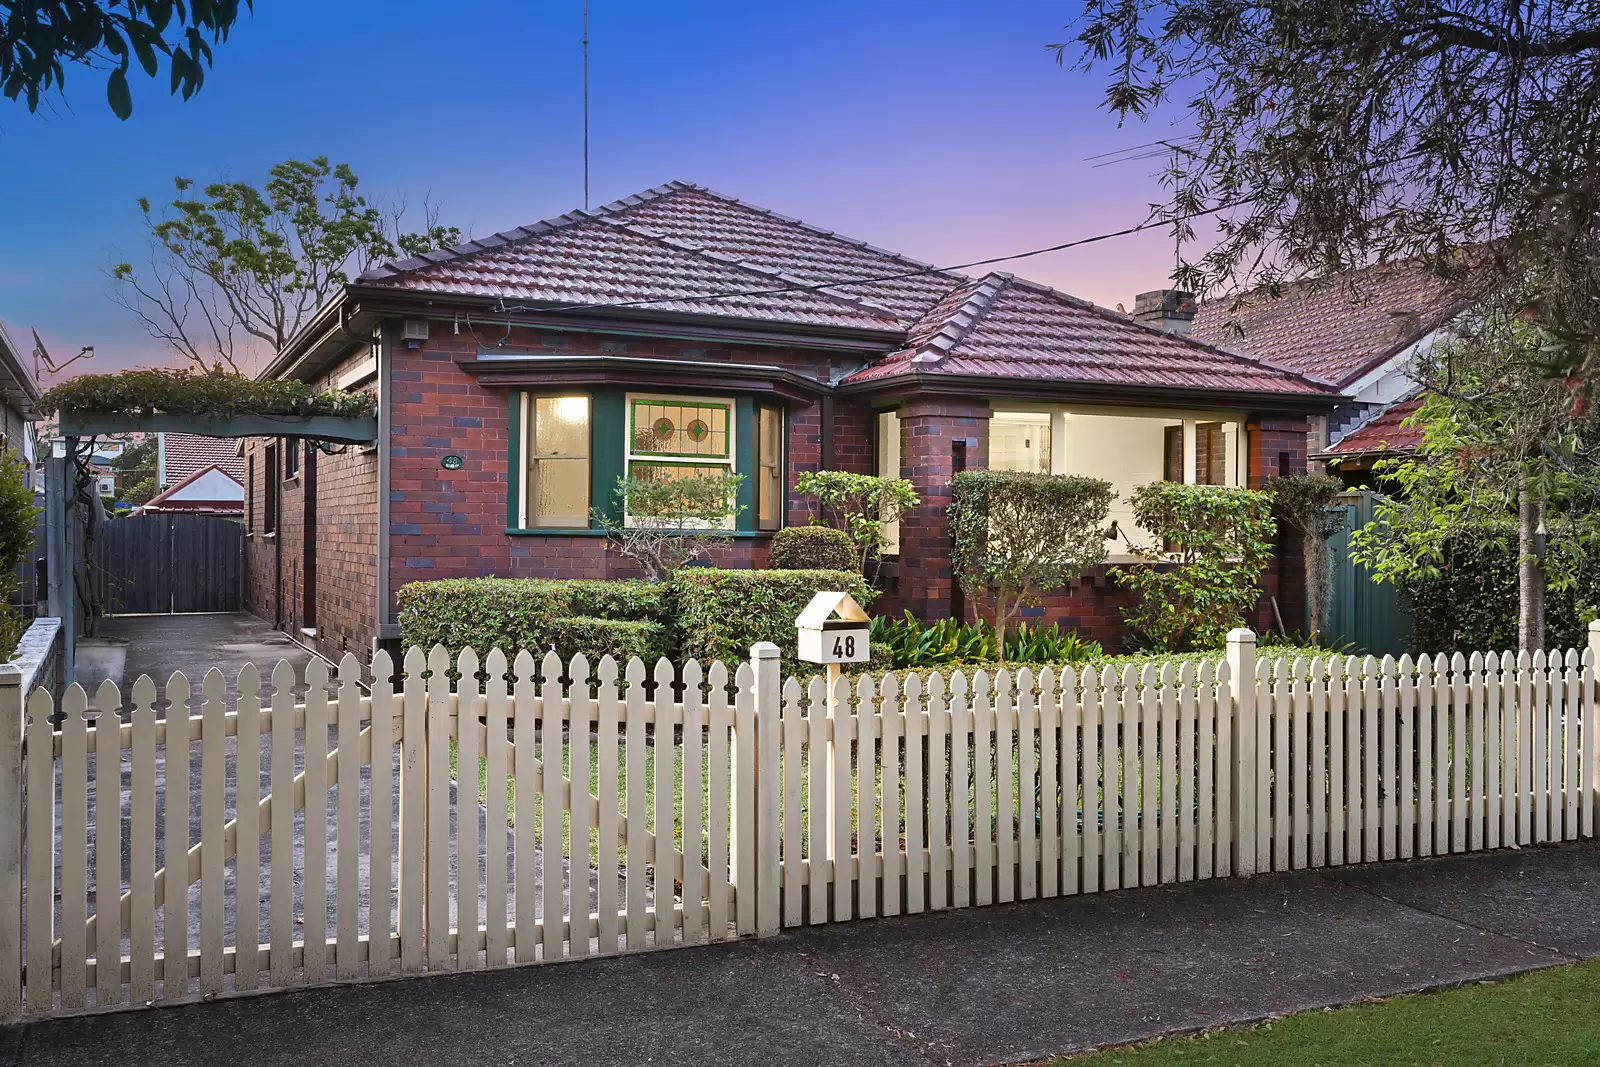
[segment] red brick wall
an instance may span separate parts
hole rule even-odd
[[[625,577],[638,572],[596,536],[505,534],[508,461],[507,389],[483,386],[454,365],[501,341],[502,331],[480,337],[434,322],[434,337],[417,350],[397,348],[393,373],[390,594],[408,581],[492,575],[535,577]],[[901,559],[876,611],[897,613],[906,608],[927,619],[946,616],[952,601],[947,510],[955,439],[969,439],[967,467],[986,466],[989,408],[984,400],[913,399],[900,407],[903,474],[915,483],[923,503],[901,522]],[[317,620],[319,648],[333,657],[348,649],[364,655],[376,634],[376,453],[352,448],[341,456],[318,456]],[[247,606],[266,618],[293,630],[302,625],[303,482],[284,485],[278,539],[263,537],[265,441],[250,441],[246,453],[255,457],[253,524],[246,543]],[[775,364],[821,380],[848,369],[840,358],[802,350],[769,347],[703,348],[671,342],[589,335],[547,335],[517,327],[506,342],[509,347],[715,362]],[[1120,613],[1128,595],[1099,568],[1027,615],[1077,629],[1084,636],[1120,648],[1127,637]],[[1252,420],[1249,462],[1251,485],[1278,473],[1280,454],[1287,454],[1291,469],[1305,469],[1307,420],[1301,417]],[[868,404],[841,398],[833,405],[833,467],[865,472],[874,470],[874,414]],[[807,521],[806,502],[793,492],[794,475],[823,465],[821,403],[788,409],[789,523]],[[1298,545],[1286,543],[1265,580],[1257,627],[1271,624],[1270,595],[1276,595],[1287,626],[1298,630],[1304,611]],[[739,539],[718,552],[714,562],[723,566],[763,566],[765,539]],[[443,470],[439,459],[453,452],[466,460],[460,471]],[[284,577],[278,594],[273,591],[279,546]]]
[[[473,357],[481,350],[480,339],[465,333],[436,336],[421,349],[396,351],[391,478],[391,580],[393,590],[410,581],[491,575],[526,577],[635,577],[638,567],[609,550],[604,537],[505,534],[509,436],[506,388],[484,386],[455,367],[456,359]],[[839,373],[839,358],[802,350],[768,347],[704,348],[671,342],[588,335],[549,336],[518,328],[511,335],[508,346],[564,350],[579,354],[620,353],[635,357],[777,365],[818,380]],[[793,493],[793,471],[818,469],[822,461],[821,403],[788,409],[789,522],[806,522],[805,502]],[[872,420],[867,409],[840,402],[836,412],[834,442],[836,465],[870,471]],[[740,538],[717,552],[712,561],[719,566],[759,566],[765,563],[765,538]],[[466,460],[461,471],[449,472],[439,466],[440,457],[454,452]]]
[[[334,660],[348,650],[364,661],[371,651],[376,633],[376,532],[377,450],[348,445],[341,454],[306,454],[304,442],[248,439],[245,446],[249,501],[245,544],[246,606],[249,611],[294,633],[313,620],[317,631],[314,646]],[[299,478],[280,483],[280,516],[276,536],[266,536],[266,449],[276,442],[280,472],[287,447],[301,450]],[[306,486],[313,466],[316,480],[316,529],[310,533],[315,545],[315,620],[305,619]],[[363,352],[315,383],[324,388],[340,377],[351,363],[371,358]],[[278,580],[278,553],[282,554],[282,577]],[[249,480],[249,467],[253,462],[255,476]]]

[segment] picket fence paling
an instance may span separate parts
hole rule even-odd
[[[0,879],[0,1019],[401,973],[493,967],[722,940],[800,926],[1235,875],[1411,857],[1593,836],[1596,786],[1595,627],[1588,651],[1276,660],[1257,655],[1252,634],[1235,632],[1221,660],[1096,669],[1067,667],[825,680],[782,678],[776,646],[759,646],[738,666],[613,661],[410,648],[398,672],[387,654],[304,669],[240,670],[231,702],[222,673],[118,687],[22,695],[0,671],[0,714],[12,703],[0,751],[20,753],[0,782],[24,821],[0,834],[0,876],[13,845],[18,879]]]

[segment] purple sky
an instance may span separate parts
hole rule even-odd
[[[595,205],[673,178],[688,180],[924,260],[948,264],[1047,245],[1137,223],[1160,194],[1153,160],[1097,169],[1083,158],[1166,135],[1166,125],[1119,127],[1098,105],[1104,79],[1060,69],[1044,45],[1063,39],[1074,0],[974,5],[940,0],[776,4],[591,2],[592,199]],[[582,206],[580,0],[539,3],[257,0],[193,101],[169,99],[163,82],[136,81],[133,119],[119,123],[104,105],[102,74],[73,68],[66,99],[38,115],[0,99],[0,315],[22,348],[35,327],[59,359],[93,343],[98,370],[173,361],[107,294],[106,268],[142,249],[136,197],[170,198],[170,177],[263,179],[273,161],[324,154],[351,163],[373,197],[442,202],[445,220],[480,236]],[[993,268],[1024,274],[1110,307],[1164,284],[1172,262],[1170,237],[1151,233]]]

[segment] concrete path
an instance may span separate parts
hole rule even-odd
[[[1019,1062],[1106,1044],[1513,973],[1600,955],[1600,845],[1590,843],[1339,870],[1200,883],[840,925],[743,943],[495,972],[347,986],[35,1024],[0,1032],[0,1063],[38,1067],[116,1065],[388,1063],[541,1064],[977,1065]]]

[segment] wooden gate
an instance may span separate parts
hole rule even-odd
[[[233,612],[242,610],[243,526],[224,517],[158,513],[104,522],[95,545],[93,579],[106,614]]]

